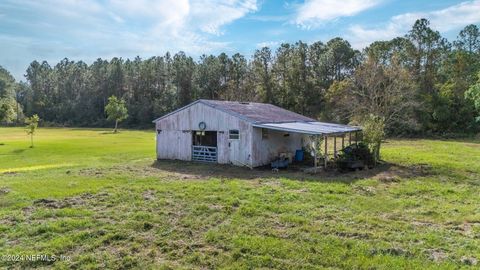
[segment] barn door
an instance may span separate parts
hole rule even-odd
[[[238,130],[230,130],[229,133],[229,138],[228,142],[229,150],[229,162],[235,165],[241,165],[239,160],[240,158],[240,135]]]

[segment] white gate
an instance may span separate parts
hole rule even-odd
[[[195,161],[212,162],[216,163],[217,161],[217,147],[216,147],[193,145],[192,148],[192,160]]]

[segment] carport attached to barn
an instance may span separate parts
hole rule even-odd
[[[258,128],[302,134],[317,137],[323,137],[324,145],[324,154],[323,158],[325,168],[329,159],[328,142],[328,138],[333,138],[333,150],[331,154],[334,159],[337,155],[337,138],[341,137],[341,148],[345,147],[345,136],[348,136],[348,144],[352,145],[352,134],[354,134],[354,139],[355,143],[358,143],[359,133],[362,129],[360,127],[329,123],[314,121],[310,122],[297,122],[275,123],[261,123],[253,124],[253,128]],[[314,154],[314,166],[316,169],[318,165],[317,162],[318,158],[315,151]],[[317,140],[313,140],[314,144]],[[314,145],[315,149],[318,146]]]

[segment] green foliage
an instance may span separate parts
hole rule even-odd
[[[258,92],[262,97],[262,101],[267,103],[271,103],[275,104],[276,103],[274,94],[273,90],[271,68],[272,63],[273,59],[271,51],[267,46],[255,51],[253,62],[254,69],[254,73],[256,77],[258,88]]]
[[[371,114],[363,120],[362,127],[363,141],[367,144],[374,156],[374,161],[377,162],[380,158],[380,149],[382,141],[385,139],[385,118]]]
[[[193,95],[193,79],[195,67],[195,63],[191,57],[186,56],[184,52],[180,52],[174,56],[174,60],[173,65],[174,71],[173,73],[174,77],[174,81],[177,86],[177,93],[178,105],[182,106],[186,105],[192,101]]]
[[[15,80],[11,74],[5,69],[1,66],[0,67],[0,98],[3,98],[14,97],[14,94]]]
[[[324,141],[324,137],[322,136],[310,136],[305,138],[304,146],[304,150],[309,153],[312,157],[316,154],[317,158],[323,156],[323,152],[322,145]]]
[[[26,118],[25,121],[26,126],[25,130],[28,135],[30,135],[31,141],[31,146],[29,147],[33,148],[34,146],[33,141],[33,137],[36,132],[38,125],[38,124],[40,120],[39,116],[35,114],[35,115]]]
[[[480,52],[480,31],[478,27],[476,25],[470,24],[460,31],[458,38],[458,40],[453,44],[460,50],[461,50],[469,52],[469,53]]]
[[[14,120],[16,116],[15,109],[16,102],[13,100],[9,98],[0,98],[0,123],[2,122],[6,122],[8,123]]]
[[[346,171],[352,169],[358,169],[358,168],[362,169],[366,166],[369,167],[373,167],[375,164],[375,159],[374,154],[366,143],[361,142],[359,143],[350,145],[341,150],[336,161],[338,169],[341,171]]]
[[[33,61],[27,69],[26,77],[30,87],[19,91],[21,105],[29,114],[36,113],[46,121],[66,125],[81,125],[106,126],[104,108],[110,96],[124,97],[129,114],[126,125],[131,126],[150,126],[152,119],[169,112],[199,98],[246,101],[257,101],[270,102],[285,108],[312,116],[318,116],[322,111],[324,100],[324,90],[333,80],[347,77],[354,69],[359,52],[352,49],[348,42],[337,37],[326,44],[319,42],[309,45],[300,41],[294,44],[284,44],[274,53],[268,48],[260,49],[251,60],[238,53],[231,56],[224,53],[217,55],[203,55],[198,62],[181,51],[172,56],[168,53],[163,56],[141,59],[137,56],[134,60],[115,58],[108,61],[99,59],[87,66],[83,61],[75,62],[65,58],[53,67],[46,62]]]
[[[473,101],[474,105],[476,109],[479,114],[476,119],[479,123],[480,121],[480,73],[479,71],[478,78],[478,82],[470,87],[465,93],[465,98],[470,100]]]
[[[117,130],[118,122],[120,122],[124,120],[128,117],[128,111],[125,104],[125,101],[122,99],[119,100],[116,96],[112,96],[108,98],[108,103],[105,107],[105,111],[107,114],[107,119],[113,121],[115,121],[115,126],[114,131],[116,134]]]
[[[123,97],[130,116],[123,125],[133,127],[150,127],[153,119],[200,98],[243,101],[266,102],[321,120],[345,123],[358,122],[371,113],[384,117],[388,135],[415,135],[457,133],[473,133],[479,130],[480,126],[474,119],[478,115],[471,99],[464,99],[465,93],[475,81],[475,76],[480,70],[480,37],[478,27],[470,24],[461,30],[456,40],[450,43],[424,19],[418,19],[405,36],[373,43],[361,52],[353,49],[348,41],[341,38],[334,38],[325,42],[319,41],[309,44],[300,41],[293,43],[282,43],[274,52],[269,46],[256,50],[251,58],[238,54],[202,55],[198,61],[182,52],[143,59],[139,57],[132,59],[113,58],[109,60],[98,59],[91,64],[64,59],[52,67],[46,62],[32,61],[26,72],[27,84],[15,83],[7,72],[0,70],[0,96],[8,92],[8,97],[15,99],[22,106],[15,106],[16,113],[21,116],[22,107],[27,115],[38,114],[44,121],[69,126],[107,126],[104,109],[110,96]]]
[[[0,66],[0,123],[4,122],[9,123],[16,119],[19,119],[23,114],[20,106],[17,102],[17,97],[16,92],[20,85],[16,83],[13,77],[7,70]]]
[[[389,60],[389,64],[381,64],[376,56],[369,54],[368,58],[356,69],[352,77],[339,81],[335,81],[328,90],[326,96],[328,107],[335,120],[340,122],[349,121],[360,123],[372,114],[382,117],[385,121],[386,128],[393,134],[400,133],[401,129],[410,130],[415,128],[414,109],[419,105],[414,99],[415,85],[412,81],[412,77],[406,68],[402,66],[395,54]]]

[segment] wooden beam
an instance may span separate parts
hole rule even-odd
[[[317,141],[318,137],[316,134],[314,137],[313,147],[314,145],[314,171],[316,174],[317,170],[317,150],[318,152],[317,145]]]
[[[334,136],[334,159],[336,159],[337,153],[337,139],[336,141],[337,136]]]
[[[342,139],[342,149],[346,148],[345,147],[345,145],[344,140],[345,142],[345,137],[343,134]]]
[[[349,134],[349,147],[352,143],[352,133],[351,132],[347,133]]]
[[[328,137],[326,136],[324,137],[325,145],[324,161],[324,168],[326,171],[327,167],[328,151]]]

